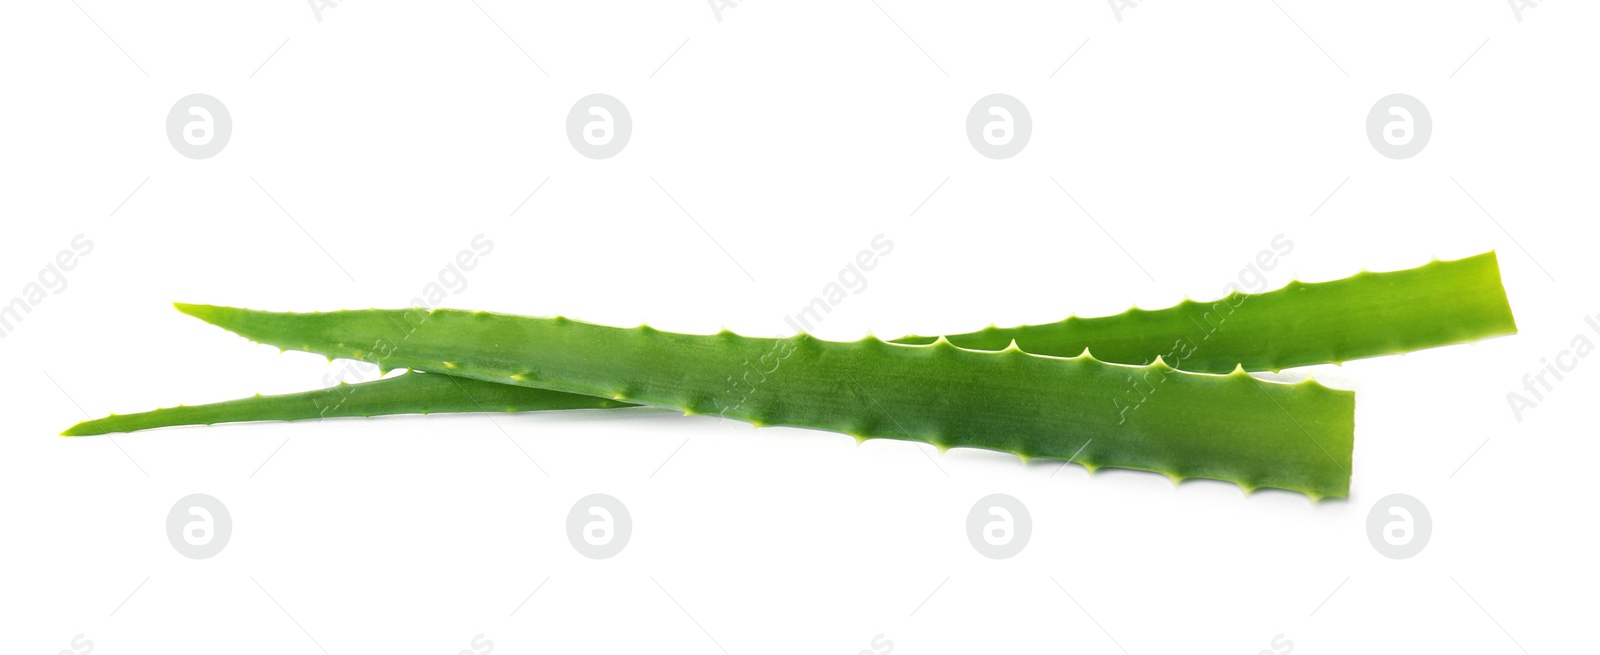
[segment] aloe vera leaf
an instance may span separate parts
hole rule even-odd
[[[291,394],[252,397],[209,404],[166,408],[134,414],[114,415],[76,424],[63,432],[62,436],[86,436],[182,425],[208,425],[218,423],[276,420],[286,421],[338,417],[369,417],[377,415],[500,411],[513,412],[545,410],[625,407],[630,404],[611,399],[487,382],[469,378],[410,372],[396,377]]]
[[[1156,310],[1133,309],[1119,315],[1090,318],[1073,317],[1054,323],[989,329],[944,337],[962,348],[997,351],[1014,343],[1029,353],[1066,356],[1089,350],[1102,360],[1130,364],[1149,364],[1159,355],[1169,365],[1182,370],[1222,374],[1241,366],[1248,371],[1265,371],[1396,354],[1516,333],[1516,327],[1501,280],[1494,251],[1457,260],[1437,261],[1415,268],[1391,272],[1363,272],[1344,279],[1317,283],[1292,282],[1282,289],[1256,294],[1233,293],[1212,302],[1185,301],[1173,307]],[[907,337],[896,342],[924,344],[935,342],[936,337]]]
[[[1208,478],[1231,481],[1247,489],[1270,487],[1299,491],[1315,498],[1347,495],[1353,439],[1354,394],[1307,381],[1291,385],[1259,381],[1240,370],[1224,376],[1177,372],[1159,361],[1141,368],[1101,362],[1087,353],[1071,358],[1031,355],[1011,346],[999,352],[962,349],[942,340],[928,345],[891,344],[870,337],[856,342],[827,342],[805,334],[783,339],[667,333],[648,327],[616,328],[558,318],[534,318],[452,310],[363,310],[297,314],[180,303],[179,310],[262,343],[376,364],[679,409],[687,414],[717,414],[761,426],[779,425],[829,430],[858,437],[925,441],[941,448],[970,447],[1075,461],[1089,468],[1112,467],[1158,471],[1175,479]],[[1130,402],[1129,388],[1147,389],[1136,406]]]

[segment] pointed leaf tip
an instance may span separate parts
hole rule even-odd
[[[207,304],[194,304],[190,303],[174,302],[173,305],[175,309],[182,313],[208,322],[222,310],[228,309],[228,308]]]

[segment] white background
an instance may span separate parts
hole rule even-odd
[[[343,2],[317,18],[305,3],[67,2],[9,3],[0,27],[4,105],[0,303],[20,294],[79,233],[95,248],[0,344],[7,422],[0,448],[0,641],[7,652],[182,653],[455,653],[492,640],[494,652],[884,653],[1033,652],[1119,653],[1564,652],[1589,643],[1595,600],[1592,397],[1600,388],[1600,361],[1584,361],[1518,422],[1505,397],[1580,335],[1600,343],[1582,318],[1600,313],[1594,240],[1596,6],[1556,1],[1516,13],[1505,3],[1146,2],[1117,15],[1103,2],[746,1],[716,17],[706,3]],[[297,310],[405,306],[480,233],[495,247],[444,305],[688,331],[774,335],[881,232],[896,248],[815,331],[826,338],[962,331],[1215,297],[1280,233],[1296,245],[1269,285],[1399,268],[1497,249],[1520,335],[1314,372],[1359,394],[1351,498],[1311,505],[1304,497],[1125,471],[1097,473],[993,453],[775,429],[649,410],[508,416],[411,417],[185,429],[75,440],[53,435],[88,416],[320,387],[344,366],[251,343],[172,311],[172,300]],[[633,540],[612,560],[583,559],[565,537],[566,512],[590,492],[619,497],[633,514]],[[1380,157],[1365,137],[1367,110],[1391,92],[1417,96],[1433,116],[1432,141],[1410,160]],[[1017,96],[1033,116],[1032,141],[1012,159],[982,158],[964,135],[968,109],[991,92]],[[968,509],[991,492],[1017,496],[1032,514],[1033,538],[1018,557],[982,558],[964,535]],[[565,139],[567,111],[589,93],[610,93],[629,107],[635,132],[619,156],[582,158]],[[172,503],[193,492],[217,496],[232,513],[232,540],[212,559],[182,558],[163,532]],[[217,157],[187,160],[165,138],[166,113],[189,93],[210,93],[229,107],[234,135]],[[1413,559],[1387,560],[1368,541],[1365,523],[1375,501],[1396,492],[1425,502],[1434,524],[1430,543]]]

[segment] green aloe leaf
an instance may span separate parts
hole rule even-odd
[[[944,337],[957,346],[996,351],[1013,343],[1030,353],[1066,356],[1089,350],[1104,361],[1146,365],[1159,356],[1170,366],[1190,372],[1226,373],[1241,365],[1246,371],[1268,371],[1402,353],[1516,333],[1516,326],[1502,283],[1494,251],[1457,260],[1432,262],[1415,268],[1391,272],[1363,272],[1347,278],[1321,283],[1292,282],[1282,289],[1256,294],[1233,293],[1209,303],[1187,300],[1175,306],[1157,310],[1134,309],[1114,316],[1087,318],[1072,317],[1055,323],[983,330]],[[932,343],[936,337],[910,337],[896,341],[904,343]]]
[[[1336,362],[1361,357],[1409,351],[1516,332],[1493,251],[1459,260],[1434,262],[1418,268],[1386,273],[1366,273],[1334,282],[1299,284],[1259,294],[1236,294],[1208,303],[1187,302],[1164,310],[1134,310],[1117,316],[1069,319],[1051,324],[991,329],[949,337],[958,346],[973,349],[1003,350],[1013,337],[1022,349],[1039,354],[1068,356],[1091,350],[1097,358],[1129,364],[1148,364],[1161,355],[1164,363],[1186,370],[1222,373],[1241,362],[1246,370],[1276,369],[1293,365]],[[203,423],[420,413],[539,410],[593,407],[592,396],[561,397],[561,392],[516,390],[496,395],[491,382],[472,380],[469,395],[405,376],[282,397],[257,397],[193,408],[181,407],[94,420],[70,428],[66,434],[81,435]],[[1119,411],[1136,411],[1152,394],[1153,385],[1130,380],[1115,405]],[[896,343],[932,344],[932,337],[905,337]],[[608,398],[603,406],[628,406]],[[409,321],[422,315],[408,311]]]
[[[179,305],[179,310],[259,342],[336,357],[508,385],[524,386],[678,409],[689,414],[715,414],[761,426],[780,425],[829,430],[858,437],[922,441],[942,448],[971,447],[1074,461],[1089,468],[1112,467],[1158,471],[1175,479],[1206,478],[1232,481],[1247,489],[1270,487],[1299,491],[1315,498],[1347,495],[1353,439],[1354,395],[1309,381],[1292,385],[1259,381],[1237,369],[1227,376],[1178,372],[1158,361],[1143,368],[1105,363],[1086,353],[1070,358],[1033,355],[1013,347],[1000,351],[970,351],[940,340],[928,345],[891,344],[870,337],[856,342],[828,342],[806,335],[782,339],[668,333],[648,327],[616,328],[558,318],[535,318],[452,310],[366,310],[295,314],[202,305]],[[1139,389],[1139,403],[1129,403],[1129,389]]]
[[[116,415],[78,423],[61,434],[65,436],[85,436],[181,425],[210,425],[215,423],[278,420],[286,421],[338,417],[369,417],[383,415],[505,411],[510,412],[568,409],[596,409],[631,406],[617,400],[481,381],[469,378],[411,372],[394,377],[357,384],[341,384],[334,387],[291,394],[253,397],[202,405],[172,407],[134,414]]]

